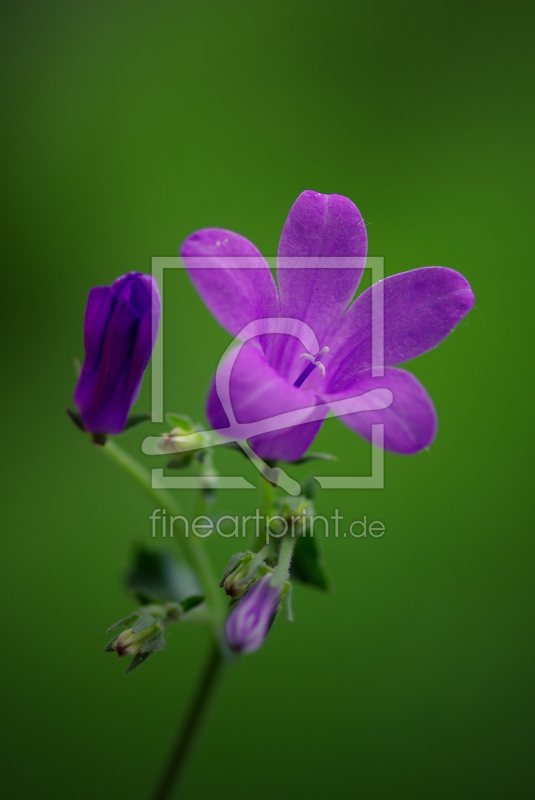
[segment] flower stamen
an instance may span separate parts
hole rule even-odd
[[[303,384],[306,379],[313,371],[317,367],[320,372],[322,377],[324,377],[326,372],[324,366],[320,360],[325,354],[329,352],[329,347],[325,346],[319,351],[315,357],[307,353],[301,354],[298,358],[310,361],[294,383],[294,387],[298,388]]]

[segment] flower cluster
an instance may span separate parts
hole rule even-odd
[[[397,367],[437,346],[472,308],[475,298],[465,277],[446,267],[424,267],[386,278],[354,298],[366,264],[367,230],[358,208],[347,197],[305,191],[297,198],[285,222],[278,247],[276,282],[265,259],[251,242],[237,233],[217,228],[200,229],[185,240],[180,251],[190,277],[206,305],[223,327],[241,342],[220,366],[208,393],[207,414],[212,426],[231,435],[233,425],[252,425],[250,436],[234,437],[234,443],[250,439],[249,457],[266,461],[266,477],[282,472],[273,463],[301,460],[331,409],[350,429],[371,441],[373,425],[383,424],[384,448],[398,454],[411,455],[429,446],[436,436],[437,420],[434,406],[425,389],[411,373]],[[154,277],[131,271],[108,286],[94,287],[89,294],[84,323],[85,359],[73,398],[79,414],[69,413],[99,443],[125,430],[155,343],[160,317],[160,298]],[[293,557],[292,577],[324,589],[329,587],[316,540],[307,536],[307,516],[312,496],[303,487],[303,496],[274,499],[275,516],[291,523],[292,536],[272,529],[269,543],[259,552],[236,553],[220,581],[233,607],[224,628],[228,645],[238,653],[252,653],[261,646],[290,587],[290,564]],[[174,584],[164,605],[146,605],[119,623],[126,629],[107,644],[106,650],[134,656],[129,672],[164,645],[163,630],[205,600],[201,594],[174,602]],[[181,415],[167,414],[172,430],[161,437],[159,453],[170,456],[169,469],[183,469],[195,464],[203,481],[200,488],[205,500],[212,495],[213,467],[210,435]],[[380,354],[374,346],[378,320],[383,321]],[[286,414],[282,425],[253,427]],[[375,399],[368,404],[345,402],[365,397]],[[104,449],[121,459],[110,445]]]

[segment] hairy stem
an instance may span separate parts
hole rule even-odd
[[[272,586],[281,586],[288,580],[291,561],[293,555],[295,543],[295,538],[292,536],[285,536],[281,542],[278,558],[277,566],[276,566],[271,583]]]
[[[187,758],[214,689],[223,667],[224,663],[219,647],[214,644],[210,652],[202,675],[185,720],[179,731],[164,772],[153,796],[153,800],[168,800],[183,774]]]

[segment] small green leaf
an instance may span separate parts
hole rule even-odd
[[[201,595],[194,595],[184,600],[179,603],[184,613],[196,607],[201,604],[205,601],[205,596]]]
[[[142,664],[152,653],[150,651],[145,653],[139,653],[135,655],[126,670],[126,674],[130,673]]]
[[[303,583],[308,584],[325,591],[330,590],[330,581],[324,565],[318,542],[311,536],[304,536],[297,537],[295,549],[290,571],[291,577]]]
[[[173,429],[177,428],[181,429],[185,434],[196,431],[191,420],[189,417],[171,413],[166,414],[166,419]]]
[[[125,426],[124,431],[126,431],[144,422],[152,420],[152,414],[145,412],[143,413],[138,413],[130,415]]]
[[[140,617],[139,612],[135,612],[120,620],[111,626],[107,629],[106,633],[110,632],[121,626],[127,628]]]
[[[132,633],[138,633],[153,625],[157,622],[156,618],[150,614],[141,614],[136,622],[132,626]]]
[[[175,602],[179,603],[193,595],[200,595],[200,587],[195,575],[189,567],[179,563],[168,551],[151,549],[140,547],[135,552],[133,567],[126,577],[127,587],[136,594],[142,594],[145,600],[149,597],[151,601]]]
[[[322,453],[308,453],[301,458],[292,463],[296,465],[302,465],[316,460],[331,461],[335,461],[338,459],[336,457],[330,454]]]

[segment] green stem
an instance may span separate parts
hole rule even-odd
[[[274,492],[274,485],[260,474],[259,479],[259,513],[264,520],[264,527],[266,524],[266,517],[271,516]],[[257,536],[253,533],[250,543],[249,549],[254,552],[258,552],[265,544],[265,536]]]
[[[272,509],[273,498],[274,494],[274,485],[260,474],[259,495],[260,512],[265,518]]]
[[[225,609],[222,595],[210,561],[200,541],[196,538],[182,537],[178,541],[182,554],[197,574],[200,580],[212,613],[212,620],[216,628],[222,624],[225,614]],[[108,439],[104,445],[97,448],[104,453],[142,488],[156,506],[166,510],[169,517],[180,515],[180,507],[172,495],[164,489],[156,489],[152,487],[151,473],[134,458],[123,450],[114,440]]]
[[[295,538],[292,536],[285,536],[281,542],[277,565],[274,571],[271,583],[272,586],[281,586],[288,580],[291,561],[293,554],[295,543]]]
[[[211,649],[204,671],[184,722],[179,731],[167,765],[163,773],[159,784],[153,796],[153,800],[167,800],[183,774],[183,770],[191,747],[222,669],[224,662],[219,648],[215,644]]]

